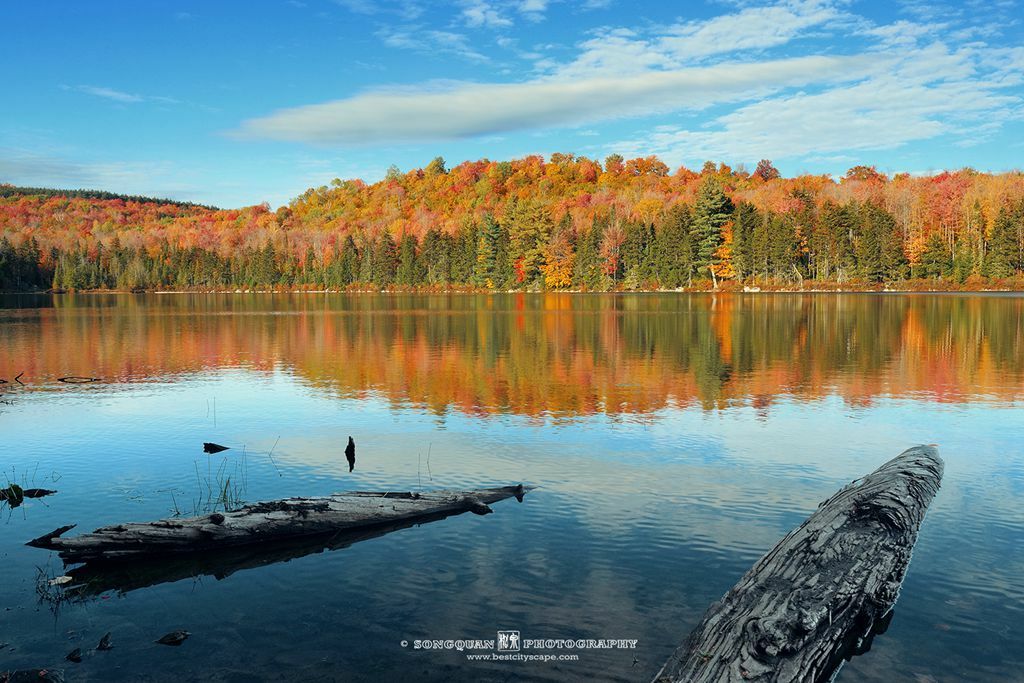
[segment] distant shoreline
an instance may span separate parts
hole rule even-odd
[[[159,295],[184,294],[471,294],[475,295],[496,294],[664,294],[668,293],[691,294],[850,294],[857,293],[924,294],[957,293],[961,294],[982,293],[1024,293],[1024,281],[1002,286],[982,287],[961,287],[948,283],[908,281],[909,287],[857,285],[826,285],[819,283],[802,287],[768,286],[748,286],[696,287],[669,289],[607,290],[557,289],[543,290],[524,290],[518,289],[496,290],[465,287],[413,287],[365,288],[355,287],[328,289],[290,288],[213,288],[133,290],[119,289],[6,291],[2,294],[85,294],[155,294]]]

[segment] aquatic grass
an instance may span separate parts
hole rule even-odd
[[[197,462],[194,461],[195,479],[195,491],[192,497],[191,514],[195,516],[221,511],[228,512],[235,510],[244,505],[248,486],[247,461],[244,448],[241,460],[224,457],[214,471],[209,458],[207,475],[202,475]],[[184,514],[173,491],[170,491],[173,515],[177,517]],[[229,470],[229,460],[232,461]]]

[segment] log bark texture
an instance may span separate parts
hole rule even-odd
[[[313,554],[342,550],[354,544],[463,513],[464,509],[416,517],[397,522],[326,533],[188,553],[166,554],[127,560],[98,560],[88,561],[65,571],[72,580],[53,595],[62,600],[87,600],[112,590],[121,594],[161,584],[208,575],[219,581],[228,578],[237,572],[288,561]]]
[[[512,497],[521,499],[530,488],[519,485],[466,491],[438,491],[418,493],[396,492],[351,492],[316,498],[294,498],[248,505],[233,511],[188,518],[173,518],[143,523],[127,523],[104,527],[89,533],[67,538],[60,537],[74,526],[63,527],[31,541],[27,545],[58,551],[66,563],[99,560],[139,559],[144,557],[236,547],[287,539],[309,537],[468,511],[484,515],[492,511],[488,504]]]
[[[709,608],[702,620],[654,678],[657,683],[830,681],[847,658],[864,651],[875,631],[886,626],[906,571],[921,522],[940,485],[944,464],[933,446],[919,446],[907,450],[872,473],[851,483],[819,505],[819,509],[757,562],[724,597]]]

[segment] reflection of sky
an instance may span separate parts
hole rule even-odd
[[[0,614],[0,642],[18,634],[14,665],[41,665],[64,653],[67,628],[100,635],[116,623],[124,644],[119,662],[143,661],[149,629],[187,627],[198,633],[187,661],[156,653],[169,675],[185,675],[198,660],[221,672],[251,656],[254,666],[306,672],[318,661],[326,672],[397,675],[422,666],[440,667],[432,678],[467,671],[455,656],[400,653],[391,642],[406,637],[486,637],[498,627],[533,633],[641,638],[641,676],[628,658],[600,652],[574,668],[547,668],[537,676],[566,680],[585,672],[630,680],[651,674],[711,601],[721,595],[757,557],[833,492],[914,443],[938,443],[947,467],[942,489],[928,515],[893,626],[868,655],[850,664],[840,680],[888,680],[892,672],[951,680],[987,680],[1019,670],[1024,643],[1016,627],[1021,615],[1024,514],[1018,502],[1024,483],[1024,411],[1019,405],[951,404],[883,398],[867,408],[852,408],[839,398],[776,403],[768,419],[750,406],[710,412],[694,406],[627,418],[597,415],[561,424],[507,414],[481,418],[454,411],[440,417],[368,393],[363,399],[334,398],[287,373],[225,370],[202,377],[134,385],[65,387],[17,395],[0,415],[5,443],[4,471],[19,481],[60,489],[60,494],[6,513],[0,528],[0,596],[14,611]],[[363,543],[348,549],[238,574],[224,581],[182,582],[139,591],[119,600],[67,607],[55,627],[45,613],[35,613],[32,577],[46,554],[19,544],[64,523],[78,522],[86,530],[100,524],[167,516],[173,501],[186,510],[223,462],[223,476],[246,477],[248,499],[320,494],[343,489],[416,489],[530,482],[542,486],[521,505],[502,501],[488,518],[460,517]],[[349,433],[358,443],[357,470],[349,475],[342,450]],[[233,446],[225,455],[210,457],[200,453],[204,440]],[[268,615],[266,605],[284,602],[297,613]],[[356,653],[340,647],[332,631],[361,649]],[[308,628],[314,634],[296,645],[295,628]],[[94,676],[108,675],[104,663],[90,662]],[[508,670],[480,669],[483,678]]]

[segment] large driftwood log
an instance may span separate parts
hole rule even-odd
[[[925,513],[940,484],[944,466],[934,446],[913,447],[861,479],[854,481],[820,505],[817,511],[759,560],[721,600],[712,605],[690,635],[655,677],[655,682],[805,682],[830,680],[845,660],[863,650],[877,628],[884,627],[896,599]]]
[[[487,505],[513,496],[520,500],[530,488],[519,485],[467,491],[438,491],[418,493],[378,492],[349,492],[318,498],[294,498],[248,505],[234,511],[189,518],[173,518],[144,523],[128,523],[105,527],[83,535],[67,538],[60,537],[74,526],[63,527],[31,541],[27,545],[58,551],[66,563],[96,560],[118,560],[243,546],[285,539],[301,538],[390,524],[438,515],[470,511],[481,515],[492,511]]]
[[[398,531],[444,519],[462,513],[464,508],[386,524],[328,533],[211,550],[199,553],[180,553],[173,555],[162,555],[127,561],[90,561],[68,570],[65,574],[72,579],[58,591],[50,592],[56,600],[85,600],[113,590],[123,594],[161,584],[207,575],[221,581],[237,572],[270,565],[323,552],[341,550],[360,542],[380,537]]]

